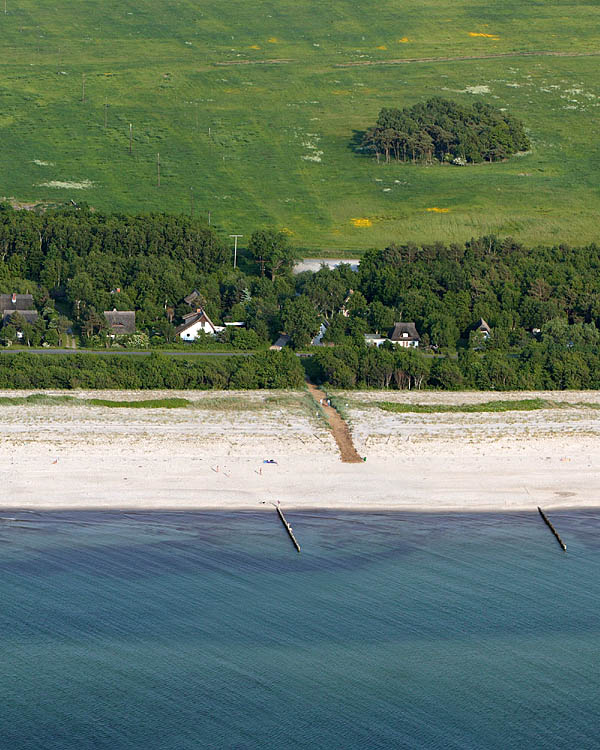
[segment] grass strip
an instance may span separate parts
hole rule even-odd
[[[37,405],[55,406],[60,405],[94,406],[116,408],[187,408],[192,403],[188,400],[183,398],[175,398],[132,400],[114,400],[94,398],[90,399],[85,399],[64,395],[31,394],[25,397],[0,397],[0,406]]]
[[[408,404],[389,402],[376,402],[377,406],[383,410],[394,413],[490,413],[514,411],[532,411],[544,409],[579,408],[585,408],[596,409],[600,408],[600,404],[578,402],[578,403],[552,401],[539,398],[533,399],[511,400],[502,400],[485,402],[478,404],[460,404],[456,405],[438,404]]]

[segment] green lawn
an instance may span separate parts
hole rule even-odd
[[[596,56],[523,56],[518,53],[544,50],[573,54],[600,51],[600,6],[542,0],[529,3],[506,0],[488,4],[443,0],[351,0],[314,3],[220,0],[165,2],[8,0],[6,16],[0,10],[0,194],[22,202],[84,200],[101,210],[190,212],[207,215],[222,232],[248,234],[266,224],[288,231],[295,244],[307,250],[352,254],[393,241],[460,241],[489,232],[517,237],[526,243],[587,242],[597,239],[600,83]],[[470,167],[379,165],[352,152],[352,135],[373,123],[381,106],[407,106],[434,94],[465,101],[477,98],[507,109],[525,122],[533,145],[532,152],[505,163]],[[398,64],[389,61],[411,58],[477,56],[509,53],[511,57]],[[156,156],[160,151],[161,187],[156,187]],[[133,154],[129,155],[129,122],[133,124]],[[81,102],[84,73],[86,101]]]

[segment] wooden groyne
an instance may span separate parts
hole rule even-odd
[[[555,528],[546,515],[538,505],[538,510],[540,515],[555,537],[564,552],[567,550],[566,544],[562,540],[560,536]]]
[[[300,546],[293,532],[292,528],[290,524],[286,519],[279,505],[275,506],[280,519],[285,528],[297,551],[300,552],[301,550]]]

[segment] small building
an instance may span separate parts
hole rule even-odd
[[[486,341],[491,335],[491,328],[483,318],[480,318],[478,322],[473,326],[471,330],[475,331],[479,331],[483,336]]]
[[[285,334],[281,334],[274,344],[270,346],[270,350],[277,351],[281,351],[284,347],[288,345],[291,339],[290,335]]]
[[[313,346],[323,346],[322,340],[330,324],[326,321],[323,321],[320,326],[319,331],[316,336],[312,339],[311,344]]]
[[[38,318],[38,312],[35,310],[3,310],[2,325],[11,324],[13,316],[18,315],[24,319],[26,323],[31,324],[35,323]],[[17,338],[22,338],[22,332],[17,329]]]
[[[134,333],[136,329],[135,311],[118,311],[114,309],[111,311],[104,311],[104,316],[110,330],[109,336],[113,336],[124,335]]]
[[[340,309],[340,313],[345,317],[349,317],[350,311],[348,306],[352,296],[354,294],[354,290],[350,289]]]
[[[0,294],[0,309],[6,312],[9,311],[20,311],[18,312],[34,310],[35,308],[32,294],[21,294],[13,293],[11,294]]]
[[[192,292],[183,298],[183,301],[187,304],[192,307],[200,298],[200,292],[195,288]]]
[[[378,347],[382,345],[386,341],[388,340],[387,337],[382,336],[379,334],[374,334],[365,334],[364,337],[365,344],[368,346],[374,346]]]
[[[393,328],[387,337],[393,344],[408,348],[409,347],[419,347],[420,337],[418,333],[414,322],[396,322]]]
[[[215,326],[209,317],[202,308],[198,308],[196,311],[188,314],[183,317],[183,323],[175,329],[175,333],[184,341],[195,341],[200,333],[214,335],[225,328],[221,326]]]

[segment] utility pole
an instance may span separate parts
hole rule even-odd
[[[132,123],[130,123],[129,126],[129,153],[132,154]]]
[[[237,244],[238,238],[240,238],[244,236],[240,234],[231,234],[230,237],[234,238],[234,257],[233,268],[237,268]]]
[[[157,153],[157,187],[160,187],[160,155],[161,154]]]

